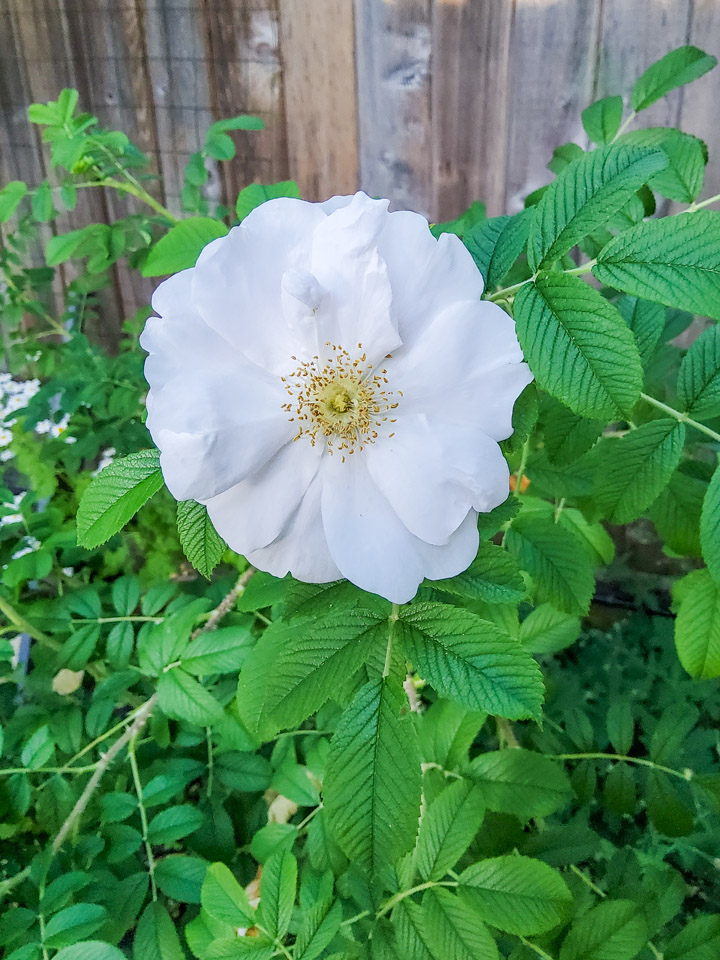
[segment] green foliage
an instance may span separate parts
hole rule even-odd
[[[213,210],[206,191],[211,163],[233,158],[237,138],[252,137],[263,121],[245,116],[216,121],[186,167],[181,219],[160,204],[147,161],[121,132],[103,130],[70,90],[29,110],[51,152],[48,179],[36,185],[15,181],[0,189],[4,342],[11,380],[0,384],[5,418],[0,506],[0,900],[0,956],[5,960],[157,960],[293,957],[297,960],[525,960],[536,955],[565,960],[714,960],[720,941],[715,853],[720,835],[720,778],[716,732],[720,709],[720,473],[720,355],[715,322],[719,311],[718,216],[701,197],[708,151],[698,138],[667,127],[628,131],[635,112],[712,67],[715,59],[689,46],[671,53],[639,78],[624,123],[621,96],[609,96],[583,111],[584,129],[597,150],[564,143],[549,161],[555,181],[529,198],[522,213],[488,219],[479,201],[457,220],[432,226],[462,238],[485,279],[485,295],[512,315],[535,382],[515,404],[512,437],[502,443],[515,494],[478,520],[481,542],[473,564],[453,578],[425,583],[413,602],[398,608],[347,583],[303,584],[254,572],[217,535],[202,504],[170,498],[142,419],[145,388],[137,336],[149,310],[127,321],[117,355],[105,354],[82,331],[96,329],[114,264],[154,277],[191,267],[204,247],[268,199],[300,196],[296,183],[252,184]],[[133,210],[123,219],[62,230],[61,213],[74,208],[80,188],[118,191]],[[677,216],[654,219],[655,194],[690,206]],[[71,264],[64,303],[53,307],[57,266]],[[43,238],[46,264],[33,260]]]
[[[170,229],[150,250],[144,264],[142,272],[144,277],[154,277],[174,273],[193,266],[203,248],[211,241],[227,234],[227,228],[219,221],[206,217],[193,217],[179,223]]]
[[[524,286],[518,293],[514,304],[518,337],[539,385],[579,415],[603,420],[629,412],[638,398],[642,380],[641,364],[633,337],[614,307],[581,280],[560,274],[539,274],[535,283]]]
[[[88,548],[99,546],[124,527],[137,512],[161,487],[163,482],[157,450],[142,451],[112,463],[94,478],[84,495],[78,511],[78,543]]]
[[[629,294],[672,307],[677,307],[720,319],[720,212],[704,211],[679,214],[671,218],[644,222],[620,234],[609,242],[599,254],[593,272],[599,280]]]

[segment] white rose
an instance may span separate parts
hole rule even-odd
[[[491,510],[508,496],[508,467],[497,443],[510,435],[513,403],[532,377],[522,358],[512,319],[494,304],[482,300],[483,280],[464,244],[452,234],[434,240],[423,217],[409,212],[387,213],[388,202],[358,194],[317,204],[283,198],[260,205],[240,225],[204,249],[196,265],[159,285],[152,302],[159,317],[150,318],[140,341],[147,352],[148,427],[159,450],[164,479],[174,497],[205,502],[214,525],[230,546],[263,571],[322,583],[342,577],[398,603],[412,599],[421,580],[455,576],[471,563],[478,548],[477,512]]]

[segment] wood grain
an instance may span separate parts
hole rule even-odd
[[[431,142],[431,126],[430,65],[432,42],[431,6],[429,0],[355,0],[357,93],[359,128],[360,184],[369,194],[389,198],[395,208],[409,208],[430,215],[432,203],[433,164]]]
[[[311,5],[305,0],[280,0],[280,34],[284,87],[289,168],[300,187],[302,196],[311,200],[325,199],[330,195],[355,192],[358,180],[357,114],[355,92],[354,21],[352,5],[345,0],[315,0]]]

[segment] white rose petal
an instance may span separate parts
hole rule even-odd
[[[497,443],[511,434],[513,404],[532,377],[522,358],[512,319],[496,305],[481,299],[484,281],[460,239],[448,234],[435,241],[423,217],[409,212],[388,212],[388,204],[360,193],[317,204],[283,198],[260,205],[236,229],[205,247],[196,266],[163,282],[152,299],[159,317],[150,318],[140,341],[147,352],[148,427],[160,451],[163,474],[174,497],[204,502],[220,535],[260,569],[316,583],[342,577],[398,603],[412,599],[421,580],[455,576],[471,563],[478,548],[477,512],[491,510],[508,496],[508,467]]]

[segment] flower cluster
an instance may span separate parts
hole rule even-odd
[[[149,319],[141,341],[148,354],[148,427],[159,450],[165,482],[175,497],[203,502],[220,535],[260,569],[316,583],[343,578],[398,603],[411,599],[423,578],[453,577],[471,564],[478,546],[477,514],[503,503],[509,492],[509,470],[497,442],[511,435],[513,402],[532,378],[517,341],[513,320],[497,306],[481,299],[484,281],[466,247],[451,233],[434,239],[421,215],[388,211],[388,202],[358,194],[317,204],[284,198],[261,204],[237,227],[205,248],[195,266],[162,283],[152,301],[159,316]]]

